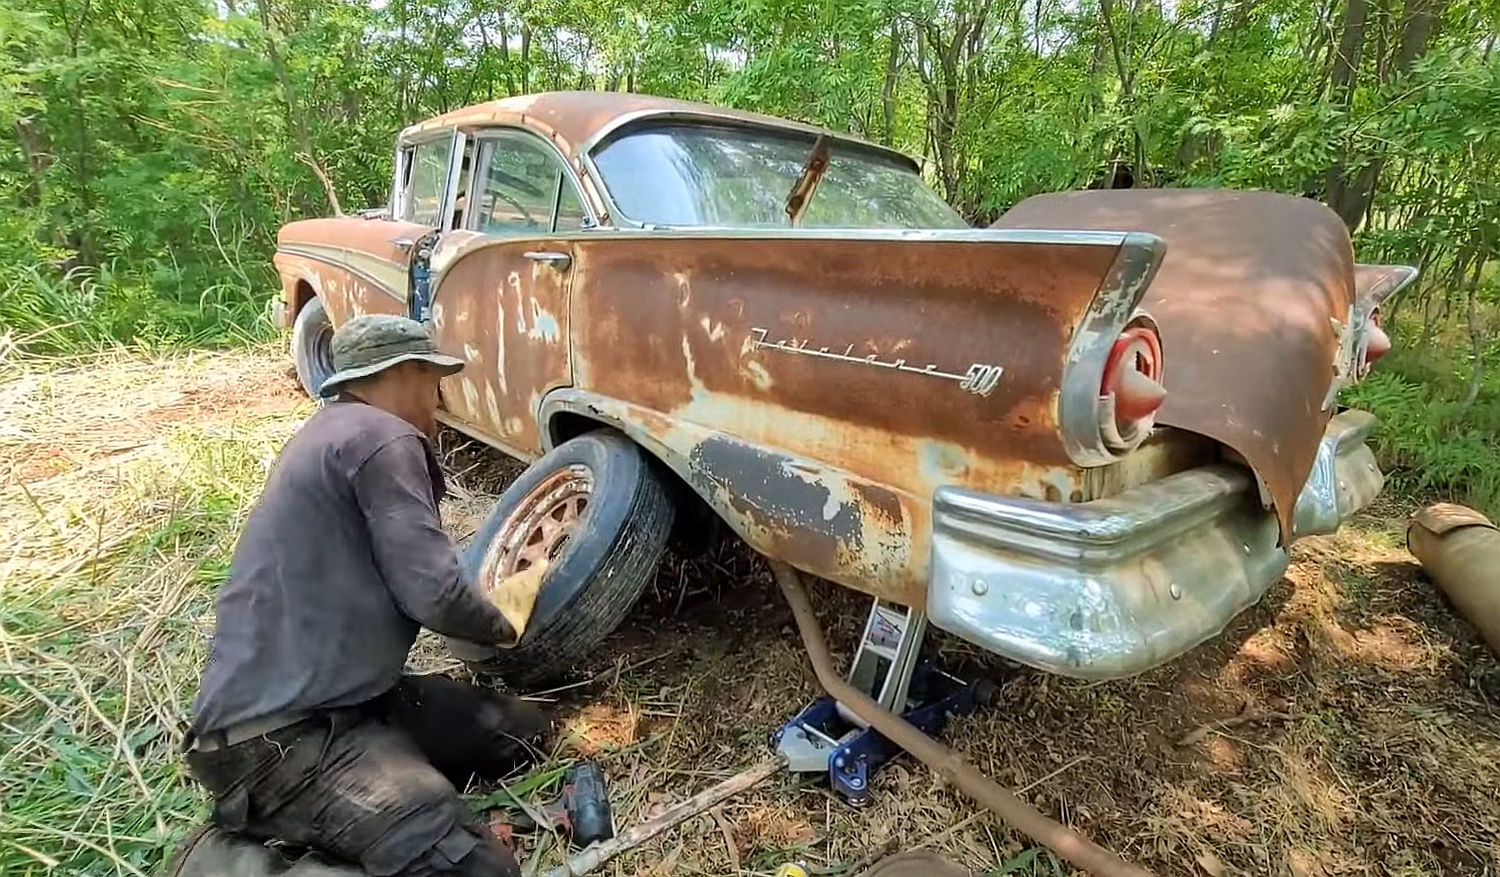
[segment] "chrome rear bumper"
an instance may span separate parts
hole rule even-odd
[[[930,623],[1010,659],[1054,673],[1088,679],[1128,677],[1160,665],[1221,632],[1236,615],[1255,602],[1285,573],[1289,560],[1274,514],[1262,507],[1253,477],[1245,468],[1217,464],[1179,473],[1108,499],[1072,504],[983,495],[955,488],[940,488],[934,499],[933,550],[927,607]],[[1297,504],[1295,534],[1330,532],[1370,501],[1383,482],[1365,441],[1375,421],[1368,413],[1350,411],[1332,417],[1319,451],[1318,461]]]

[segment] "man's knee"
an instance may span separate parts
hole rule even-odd
[[[405,677],[383,699],[384,719],[409,734],[431,764],[461,790],[473,776],[486,781],[497,781],[531,757],[534,746],[543,745],[551,729],[550,718],[536,706],[513,696],[439,676]]]

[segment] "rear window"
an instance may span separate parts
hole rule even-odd
[[[593,158],[613,201],[628,219],[642,223],[667,226],[786,227],[785,200],[800,175],[815,142],[812,136],[766,128],[741,128],[694,124],[671,124],[638,130],[608,142]],[[942,229],[966,228],[968,224],[903,162],[874,150],[836,143],[831,146],[829,167],[803,214],[802,227]]]

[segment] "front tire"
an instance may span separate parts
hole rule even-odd
[[[598,431],[567,440],[527,468],[501,496],[461,557],[463,568],[486,591],[498,581],[546,558],[550,565],[520,644],[511,648],[487,648],[449,638],[448,649],[478,674],[524,688],[544,683],[566,673],[622,622],[654,574],[672,529],[676,509],[658,465],[635,444],[616,432]]]
[[[319,400],[322,385],[334,372],[331,350],[331,342],[334,329],[322,300],[315,296],[304,305],[294,321],[290,346],[298,380],[307,395],[315,400]]]

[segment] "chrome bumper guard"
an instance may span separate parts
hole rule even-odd
[[[1365,443],[1376,427],[1376,418],[1368,412],[1347,409],[1333,417],[1320,444],[1313,468],[1295,506],[1293,528],[1295,536],[1333,533],[1356,512],[1368,505],[1383,487],[1384,479],[1371,449]]]
[[[1275,516],[1260,505],[1258,489],[1249,471],[1231,465],[1214,465],[1179,473],[1106,499],[1073,505],[984,495],[955,488],[940,488],[934,499],[933,549],[927,609],[932,624],[1009,659],[1050,672],[1085,679],[1116,679],[1144,673],[1220,633],[1238,613],[1259,600],[1289,565]],[[1382,480],[1364,441],[1374,420],[1362,412],[1345,412],[1331,419],[1309,481],[1297,503],[1296,532],[1328,532],[1369,502]]]

